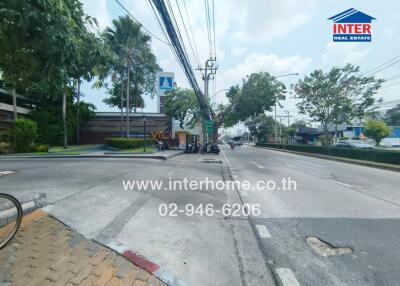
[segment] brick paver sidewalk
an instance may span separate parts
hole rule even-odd
[[[96,285],[119,286],[126,285],[143,286],[148,285],[156,286],[165,285],[155,277],[131,263],[122,256],[92,241],[86,239],[40,210],[36,211],[24,217],[21,227],[11,243],[0,251],[0,285],[42,286],[49,285],[59,286],[64,285]]]

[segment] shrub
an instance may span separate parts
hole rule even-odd
[[[274,144],[258,143],[257,146],[270,147],[270,148],[283,149],[301,152],[320,154],[339,157],[361,160],[400,165],[400,152],[396,151],[376,150],[372,150],[350,149],[334,147],[319,146],[305,145],[294,145]]]
[[[37,142],[51,146],[62,145],[64,136],[62,113],[58,105],[52,102],[42,104],[30,113],[30,118],[38,123],[38,135]],[[71,142],[74,138],[76,134],[77,122],[77,106],[72,101],[72,96],[67,98],[67,128],[68,140]],[[80,122],[90,119],[94,116],[94,106],[85,103],[81,101],[80,104]]]
[[[0,154],[4,154],[11,153],[11,144],[9,143],[4,142],[0,142]]]
[[[380,120],[368,119],[370,120],[367,120],[365,129],[365,133],[368,137],[373,138],[378,146],[379,146],[381,141],[390,134],[391,128],[387,126],[386,125],[384,121]]]
[[[129,149],[143,147],[144,142],[143,138],[107,138],[105,142],[106,145],[117,148],[122,149]],[[155,143],[154,139],[150,138],[146,138],[146,146],[154,145]]]
[[[0,142],[5,142],[10,143],[11,141],[11,134],[8,132],[2,132],[4,133],[0,133]]]
[[[38,144],[40,145],[36,145],[35,148],[36,152],[48,152],[49,148],[49,145],[43,144]]]
[[[37,137],[37,123],[29,119],[22,118],[18,118],[14,123],[13,128],[11,133],[12,141],[13,148],[15,152],[28,152],[33,150],[34,142]]]

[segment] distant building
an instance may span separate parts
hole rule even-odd
[[[10,91],[0,88],[0,133],[10,130],[13,120],[13,103],[12,94]],[[24,96],[17,94],[17,116],[25,116],[36,106],[33,100]]]
[[[120,112],[96,112],[95,117],[83,123],[80,129],[80,144],[100,144],[104,143],[105,139],[111,137],[121,137],[121,127],[122,125],[122,135],[126,137],[126,114],[124,114],[124,119],[121,125],[121,117]],[[171,139],[173,136],[171,119],[163,113],[141,113],[131,113],[129,117],[130,121],[130,133],[129,137],[134,138],[142,138],[144,133],[144,120],[146,120],[146,137],[149,138],[156,136]]]
[[[144,135],[144,131],[146,131],[146,137],[149,138],[155,137],[170,140],[172,145],[175,135],[173,128],[173,122],[171,118],[165,114],[164,106],[165,92],[175,88],[174,79],[174,73],[168,72],[158,72],[156,78],[157,102],[157,112],[152,113],[150,112],[131,112],[129,116],[130,126],[130,132],[129,137],[134,138],[142,138]],[[121,112],[96,112],[95,117],[83,123],[80,128],[80,144],[90,144],[95,143],[100,144],[104,143],[105,139],[111,137],[115,137],[126,136],[126,130],[127,126],[126,119],[126,113],[124,110],[122,125],[121,122]],[[146,129],[145,126],[144,120],[146,120]]]

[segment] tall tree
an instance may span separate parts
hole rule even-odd
[[[196,96],[193,90],[189,89],[183,89],[178,87],[176,89],[166,92],[166,96],[164,104],[164,107],[166,111],[166,114],[178,121],[181,128],[184,128],[185,124],[192,126],[200,120],[200,112],[199,107]]]
[[[245,121],[245,124],[248,128],[251,135],[256,137],[259,141],[267,140],[273,137],[274,131],[275,122],[273,118],[270,116],[266,116],[265,114],[261,114],[257,116],[256,116]]]
[[[228,98],[231,104],[234,104],[234,108],[233,113],[236,114],[237,121],[243,121],[250,117],[256,116],[266,111],[270,111],[277,101],[285,98],[286,88],[284,84],[268,73],[264,72],[260,72],[258,73],[253,73],[245,78],[240,92],[236,92],[230,97],[228,93]]]
[[[1,43],[0,48],[0,68],[6,80],[13,86],[28,88],[48,99],[58,101],[61,97],[64,126],[64,146],[67,147],[67,129],[66,122],[67,96],[72,95],[72,80],[82,66],[81,59],[87,57],[87,54],[80,57],[80,44],[90,42],[92,34],[88,32],[88,25],[92,24],[94,20],[84,13],[82,5],[78,0],[39,0],[21,1],[5,0],[0,3],[0,15],[2,19],[0,26]],[[13,66],[13,62],[18,63]]]
[[[82,80],[91,81],[98,72],[99,67],[104,66],[106,63],[105,62],[110,60],[106,51],[103,44],[102,39],[93,33],[87,31],[83,37],[78,37],[76,43],[77,46],[75,58],[76,62],[73,66],[71,70],[71,75],[73,82],[73,86],[76,92],[76,103],[79,107],[81,100],[81,86]],[[80,108],[77,108],[77,115],[76,141],[78,145],[80,142]],[[93,19],[92,23],[97,25],[97,22]]]
[[[331,127],[337,127],[338,124],[349,122],[355,118],[362,118],[366,111],[367,107],[371,106],[375,100],[374,96],[381,85],[382,80],[378,80],[373,77],[364,76],[359,74],[359,68],[349,64],[341,68],[335,67],[326,73],[321,70],[314,70],[309,76],[305,76],[304,79],[298,81],[293,87],[296,97],[301,100],[297,105],[301,113],[308,115],[322,124],[324,129],[325,138],[328,138],[328,129]],[[329,144],[328,140],[325,144]]]
[[[111,107],[116,107],[121,108],[121,103],[123,108],[124,108],[128,107],[126,106],[127,102],[125,97],[122,96],[123,92],[126,88],[125,84],[122,84],[117,82],[113,84],[113,86],[108,90],[108,94],[111,96],[106,98],[102,101]],[[144,108],[145,106],[144,100],[140,92],[135,86],[131,84],[130,87],[130,93],[131,97],[129,110],[134,110],[137,108]],[[122,103],[121,102],[122,99]]]
[[[207,103],[209,107],[209,112],[214,123],[213,141],[217,140],[218,134],[218,130],[222,127],[230,127],[241,121],[244,121],[249,118],[262,114],[266,111],[270,110],[277,100],[284,98],[285,86],[267,73],[262,73],[252,74],[245,79],[242,88],[238,86],[232,86],[226,94],[228,100],[228,104],[213,104]],[[189,118],[191,123],[197,123],[201,118],[199,105],[197,101],[193,98],[194,94],[188,97],[188,91],[184,92],[179,91],[173,92],[167,97],[168,109],[169,114],[179,120],[182,127],[184,122]]]
[[[153,97],[155,90],[155,73],[160,70],[150,46],[151,37],[142,31],[141,25],[134,22],[129,16],[126,16],[113,20],[113,27],[106,28],[103,34],[106,43],[109,49],[114,55],[114,64],[110,67],[110,71],[113,75],[114,80],[113,84],[125,85],[125,88],[119,88],[119,95],[113,93],[112,95],[120,99],[120,105],[121,110],[125,105],[127,119],[127,136],[129,136],[129,113],[133,109],[135,113],[137,107],[143,106],[141,97],[144,93],[148,93]],[[124,104],[123,96],[122,94],[125,89],[126,95],[126,103]],[[115,103],[115,98],[108,101],[113,104]],[[133,87],[133,92],[131,93],[131,87]]]
[[[385,122],[390,126],[400,126],[400,104],[398,104],[398,105],[392,108],[387,110],[385,116]]]

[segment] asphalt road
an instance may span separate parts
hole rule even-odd
[[[143,159],[37,159],[0,160],[0,171],[15,171],[17,173],[0,177],[0,192],[7,192],[19,197],[46,192],[49,213],[82,234],[118,251],[131,250],[140,254],[160,267],[155,274],[171,285],[282,285],[286,286],[307,285],[399,285],[400,249],[398,245],[400,234],[400,194],[398,190],[400,179],[399,173],[275,151],[243,146],[233,150],[224,147],[221,156],[184,155],[166,161]],[[124,190],[122,180],[156,180],[166,183],[172,180],[209,180],[216,181],[229,179],[228,165],[234,180],[249,181],[251,189],[238,191],[196,189],[192,191],[176,189],[139,191],[136,187],[131,191]],[[208,216],[178,214],[177,216],[159,216],[160,204],[175,204],[182,210],[188,204],[198,205],[211,203],[218,209],[225,204],[244,203],[259,204],[261,209],[259,216],[227,218],[220,214]],[[317,254],[306,242],[308,236],[315,236],[333,247],[351,248],[352,253],[336,256],[324,257]],[[277,182],[277,190],[252,190],[260,180]],[[296,189],[284,190],[281,184],[283,178],[296,182]],[[199,162],[203,158],[221,158],[224,164],[207,163]]]
[[[224,152],[230,163],[234,177],[238,180],[250,180],[252,187],[260,180],[266,181],[271,180],[277,182],[278,189],[282,178],[290,178],[297,183],[296,189],[287,190],[254,190],[242,191],[242,198],[245,203],[257,203],[261,205],[261,216],[251,218],[251,222],[258,236],[258,240],[266,262],[273,271],[278,282],[284,282],[289,285],[398,285],[400,280],[400,250],[398,246],[400,235],[400,178],[399,173],[270,150],[244,146],[231,150],[225,148]],[[354,252],[338,256],[323,257],[319,255],[307,244],[306,239],[310,236],[314,236],[334,247],[350,247]]]

